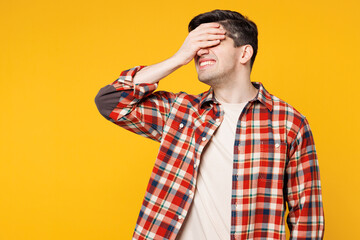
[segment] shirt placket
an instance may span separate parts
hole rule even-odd
[[[246,128],[246,114],[249,108],[250,108],[254,101],[252,100],[247,103],[244,107],[240,115],[238,120],[235,139],[234,146],[234,156],[232,182],[232,187],[231,208],[232,213],[231,214],[232,217],[231,222],[231,233],[230,240],[237,240],[241,239],[241,231],[243,216],[244,207],[242,203],[242,196],[243,190],[241,184],[244,180],[245,148],[246,141],[248,138],[245,131],[241,131]]]
[[[206,121],[205,120],[203,124],[195,130],[195,148],[194,169],[194,180],[196,180],[201,159],[201,155],[204,149],[211,139],[211,138],[216,130],[220,125],[224,117],[224,112],[220,107],[218,104],[213,104],[211,109],[207,112],[205,113],[206,117],[203,118],[206,119],[210,119]]]
[[[195,129],[194,135],[195,149],[194,159],[194,163],[193,167],[194,171],[192,184],[188,190],[188,195],[192,200],[194,197],[194,193],[196,186],[196,181],[200,164],[201,155],[205,147],[209,142],[215,131],[220,125],[224,117],[224,113],[221,109],[219,105],[214,104],[214,108],[207,111],[203,114],[203,118],[200,119],[203,123]],[[185,218],[180,215],[176,216],[177,222],[176,227],[180,230],[182,224]],[[207,122],[203,120],[208,119]]]

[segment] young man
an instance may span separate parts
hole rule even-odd
[[[226,10],[216,10],[196,16],[189,24],[189,33],[180,49],[170,58],[162,62],[149,66],[138,66],[122,72],[119,78],[99,91],[95,99],[96,104],[101,114],[110,121],[132,132],[160,142],[160,148],[149,182],[132,239],[216,240],[221,239],[285,239],[285,220],[286,202],[288,205],[289,213],[286,219],[291,235],[290,239],[322,239],[324,232],[324,215],[318,162],[312,134],[307,119],[290,105],[269,93],[260,82],[251,82],[250,75],[257,51],[257,27],[253,22],[239,13]],[[159,81],[180,67],[189,63],[194,58],[199,81],[211,86],[209,90],[195,96],[184,92],[175,93],[164,91],[155,91]]]

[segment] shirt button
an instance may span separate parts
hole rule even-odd
[[[217,117],[216,122],[220,122],[220,119],[218,118]]]
[[[182,122],[180,125],[180,128],[183,128],[184,126],[184,124]]]
[[[202,141],[206,141],[206,137],[204,137],[203,136]]]
[[[178,220],[181,220],[182,218],[183,217],[179,215],[178,218]]]
[[[194,168],[198,168],[196,167],[198,166],[196,162],[194,165]]]
[[[238,204],[236,204],[236,209],[240,209],[240,205]]]
[[[276,143],[275,146],[277,148],[279,148],[280,144],[278,143]]]
[[[190,190],[189,192],[191,197],[193,197],[193,192]]]

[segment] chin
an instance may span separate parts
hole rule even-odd
[[[218,80],[220,79],[213,76],[199,76],[198,74],[198,80],[201,82],[210,86],[216,86],[219,82]]]

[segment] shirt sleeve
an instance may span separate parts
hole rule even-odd
[[[139,83],[135,84],[133,81],[135,74],[146,66],[136,66],[136,67],[123,71],[117,79],[113,82],[100,89],[95,98],[95,103],[101,115],[108,120],[121,127],[137,134],[151,139],[160,142],[161,140],[164,124],[170,112],[172,103],[176,97],[175,93],[164,91],[154,91],[158,88],[158,83]]]
[[[286,168],[286,174],[287,182],[285,188],[289,212],[287,218],[287,222],[290,232],[290,239],[299,239],[303,240],[314,239],[323,239],[325,226],[324,212],[323,208],[321,187],[319,167],[318,161],[312,133],[308,122],[306,118],[304,118],[296,137],[291,145],[289,161]]]

